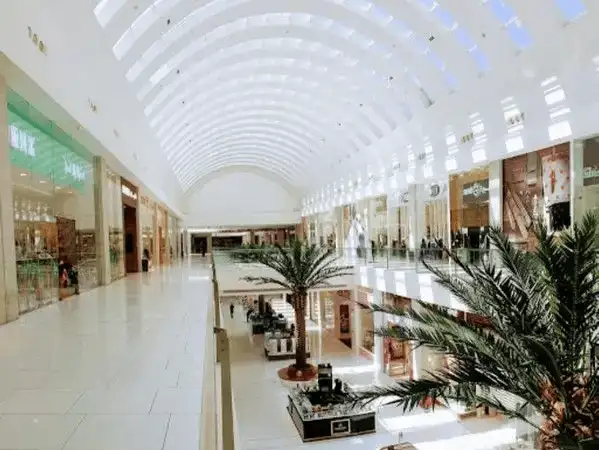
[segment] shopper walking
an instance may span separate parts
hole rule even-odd
[[[231,303],[229,308],[230,310],[230,317],[233,318],[234,316],[234,303]]]

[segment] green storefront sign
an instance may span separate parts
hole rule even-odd
[[[91,164],[65,144],[74,143],[67,135],[42,116],[13,92],[9,95],[8,119],[10,154],[10,161],[14,166],[47,179],[57,186],[68,187],[81,191],[84,189],[86,182],[90,182],[93,176]],[[32,117],[27,117],[30,112]]]

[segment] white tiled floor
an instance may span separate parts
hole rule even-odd
[[[403,432],[403,440],[411,442],[420,450],[472,450],[495,449],[504,444],[514,442],[517,428],[509,422],[492,419],[476,419],[460,422],[451,410],[438,410],[431,414],[420,409],[404,415],[397,407],[385,407],[378,410],[377,433],[358,437],[303,444],[285,408],[287,400],[286,389],[279,381],[276,374],[278,368],[288,365],[290,361],[267,362],[263,356],[262,341],[259,336],[250,341],[242,312],[236,311],[235,319],[225,318],[225,324],[231,336],[233,389],[238,431],[238,450],[298,450],[303,449],[322,450],[376,450],[382,446],[397,442],[399,431]],[[359,385],[392,382],[386,375],[378,375],[371,362],[357,356],[343,344],[327,333],[323,336],[313,327],[310,336],[314,362],[331,362],[335,370],[352,384]]]
[[[17,322],[0,327],[0,450],[198,450],[200,391],[200,375],[202,371],[204,309],[212,291],[207,270],[201,263],[192,267],[174,268],[148,274],[139,274],[21,317]]]

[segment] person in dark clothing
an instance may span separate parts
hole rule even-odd
[[[230,310],[230,317],[233,318],[234,316],[234,305],[235,304],[231,303],[229,308]]]
[[[205,257],[206,253],[206,246],[207,245],[203,244],[201,246],[201,251],[202,257]]]

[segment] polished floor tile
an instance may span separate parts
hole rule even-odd
[[[200,414],[202,403],[202,391],[199,389],[192,389],[177,388],[173,389],[160,389],[157,394],[151,410],[151,414]]]
[[[14,415],[10,416],[0,416],[0,450],[24,450],[22,449],[51,450],[62,449],[67,440],[75,431],[83,419],[83,416],[71,415]]]
[[[162,450],[166,436],[167,428],[170,417],[166,415],[89,415],[84,419],[66,445],[64,450],[148,450]]]
[[[22,316],[15,322],[0,327],[0,450],[185,450],[198,448],[200,395],[206,306],[212,292],[208,268],[201,263],[138,274]]]
[[[66,414],[83,394],[79,391],[63,390],[16,390],[0,403],[0,414]]]

